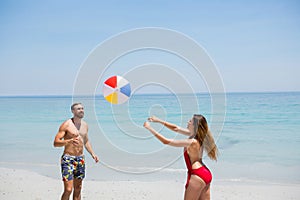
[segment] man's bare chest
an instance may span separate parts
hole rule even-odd
[[[83,137],[85,136],[87,132],[85,128],[83,127],[79,127],[79,129],[75,126],[74,125],[70,125],[67,130],[66,132],[66,136],[69,138],[74,138],[80,136],[81,138],[85,138]]]

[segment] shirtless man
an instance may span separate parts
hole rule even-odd
[[[73,196],[73,200],[81,200],[81,194],[82,182],[85,176],[85,159],[83,153],[83,146],[85,146],[86,150],[90,153],[92,157],[95,160],[96,164],[99,160],[97,156],[94,152],[88,138],[88,126],[86,122],[81,119],[84,117],[84,106],[80,103],[75,103],[71,106],[71,110],[73,114],[73,118],[69,119],[62,123],[57,134],[56,135],[54,141],[54,147],[64,147],[64,152],[61,158],[61,167],[62,177],[64,184],[64,191],[62,195],[61,200],[68,200],[74,188]]]

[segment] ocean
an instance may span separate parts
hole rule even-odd
[[[208,119],[209,125],[217,127],[214,134],[219,150],[218,162],[210,161],[206,155],[203,160],[211,170],[215,181],[229,180],[234,181],[246,180],[279,183],[300,183],[300,133],[300,92],[280,92],[276,93],[226,93],[225,112],[218,112],[209,94],[185,95],[178,96],[170,94],[144,94],[132,96],[128,102],[122,105],[111,105],[102,97],[79,97],[75,99],[71,96],[37,96],[15,97],[0,97],[0,109],[2,113],[0,117],[0,130],[2,138],[0,142],[1,167],[24,169],[34,171],[46,176],[60,179],[60,169],[59,162],[63,149],[53,147],[53,141],[60,124],[65,120],[71,117],[70,106],[73,101],[82,101],[85,106],[85,120],[89,125],[89,138],[96,153],[100,158],[100,163],[95,164],[89,154],[85,152],[87,163],[87,179],[104,181],[117,180],[149,181],[164,180],[173,180],[185,182],[186,170],[181,148],[164,146],[147,131],[143,127],[143,122],[151,115],[155,115],[163,119],[184,127],[194,113],[202,114]],[[167,137],[177,139],[182,139],[186,137],[172,132],[157,124],[153,124],[154,128],[158,130]]]

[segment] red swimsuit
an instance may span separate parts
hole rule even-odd
[[[196,175],[200,177],[206,184],[208,184],[210,183],[212,179],[212,175],[208,168],[207,167],[203,165],[202,167],[196,169],[192,169],[192,167],[189,156],[187,152],[187,150],[184,151],[184,156],[186,164],[188,171],[188,173],[187,182],[185,187],[187,188],[189,184],[189,181],[191,177],[191,175]]]

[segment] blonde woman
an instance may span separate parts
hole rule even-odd
[[[187,125],[187,128],[182,128],[176,125],[162,120],[154,116],[148,118],[148,122],[144,122],[144,127],[149,130],[152,134],[164,144],[176,147],[184,147],[184,156],[186,164],[188,170],[188,174],[184,198],[186,200],[206,200],[210,199],[210,184],[212,179],[212,175],[210,171],[204,164],[202,160],[204,150],[208,153],[209,158],[216,161],[218,152],[213,136],[209,130],[207,122],[204,116],[200,115],[194,115]],[[152,128],[149,122],[154,122],[162,124],[171,130],[188,136],[190,137],[187,139],[176,140],[167,138],[162,135]]]

